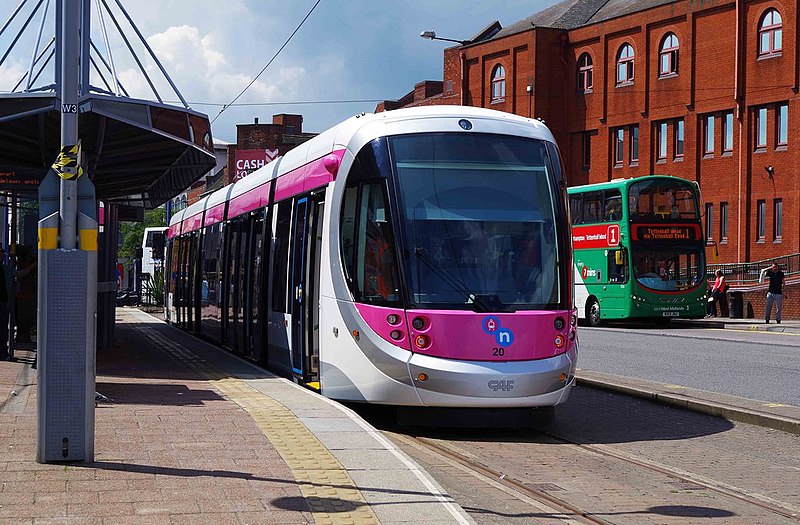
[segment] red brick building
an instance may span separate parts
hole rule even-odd
[[[655,173],[674,175],[699,182],[703,193],[708,243],[719,251],[719,262],[753,261],[800,252],[800,128],[797,124],[800,113],[800,21],[797,1],[763,1],[567,0],[503,29],[496,21],[467,43],[444,50],[443,82],[424,81],[401,100],[381,103],[376,110],[427,104],[462,104],[485,107],[543,119],[553,131],[560,146],[571,186]],[[716,260],[709,247],[709,262]]]
[[[265,163],[285,154],[291,149],[315,136],[317,133],[303,133],[303,115],[279,114],[272,116],[272,124],[261,124],[256,117],[253,124],[237,124],[237,144],[229,144],[215,140],[215,153],[217,157],[217,166],[208,174],[196,182],[181,195],[173,200],[173,212],[178,211],[198,201],[201,196],[229,184],[250,173]]]

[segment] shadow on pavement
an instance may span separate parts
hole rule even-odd
[[[721,418],[679,409],[619,394],[587,388],[576,387],[565,404],[557,406],[554,410],[532,410],[527,424],[512,428],[486,424],[485,412],[476,410],[473,418],[474,424],[464,426],[463,410],[458,421],[450,421],[445,417],[438,417],[434,426],[399,426],[389,421],[388,413],[376,418],[374,409],[358,411],[374,425],[401,433],[460,441],[494,441],[540,443],[553,443],[555,436],[580,444],[610,444],[645,441],[680,440],[725,432],[733,428],[733,423]],[[495,421],[502,410],[493,409],[491,420]]]
[[[224,399],[213,390],[205,389],[191,389],[183,384],[157,384],[135,383],[112,383],[98,382],[95,387],[97,391],[109,399],[103,402],[114,404],[129,404],[175,406],[202,406],[208,401],[218,401]]]

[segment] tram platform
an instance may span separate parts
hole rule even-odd
[[[97,390],[101,396],[96,409],[95,456],[92,462],[65,464],[36,464],[36,378],[31,351],[20,351],[13,360],[0,363],[0,523],[118,524],[328,524],[475,523],[431,477],[354,412],[182,332],[135,308],[116,309],[117,345],[97,354]]]

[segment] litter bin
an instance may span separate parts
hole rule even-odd
[[[743,292],[739,291],[730,291],[729,294],[731,298],[730,307],[730,318],[734,318],[739,319],[744,318],[743,296]]]

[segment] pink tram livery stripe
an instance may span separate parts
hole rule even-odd
[[[342,149],[306,164],[279,177],[276,182],[275,197],[276,202],[325,185],[335,179],[345,151]]]
[[[266,206],[269,199],[269,192],[270,182],[266,182],[232,199],[229,204],[228,213],[228,218],[232,218]]]
[[[224,221],[225,209],[225,202],[208,209],[205,213],[204,221],[203,225],[208,226]]]
[[[184,225],[183,232],[189,232],[197,230],[201,228],[202,222],[202,217],[203,215],[202,212],[184,220]]]
[[[450,359],[476,361],[520,361],[550,358],[570,351],[576,343],[570,332],[574,333],[575,327],[570,321],[577,312],[567,311],[544,312],[540,311],[480,314],[470,311],[413,310],[406,311],[356,303],[356,308],[363,319],[381,338],[402,348],[426,355]],[[422,320],[422,328],[414,329],[412,323],[414,319]],[[556,330],[554,325],[557,318],[561,319],[562,330]],[[395,323],[388,322],[396,319]]]

